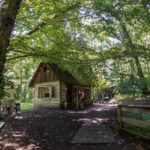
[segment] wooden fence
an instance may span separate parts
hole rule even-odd
[[[120,128],[120,130],[121,130],[137,135],[146,139],[150,140],[150,103],[146,103],[148,104],[133,105],[129,104],[123,105],[123,104],[118,106],[118,120]]]

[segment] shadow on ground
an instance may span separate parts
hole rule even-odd
[[[6,126],[0,131],[0,149],[3,150],[43,150],[99,150],[97,149],[106,150],[112,150],[112,148],[115,150],[123,150],[127,149],[128,150],[133,149],[135,150],[139,148],[137,144],[131,142],[129,143],[125,140],[118,136],[116,129],[117,124],[116,123],[116,106],[108,104],[94,104],[93,106],[87,109],[82,111],[66,110],[42,109],[36,109],[28,111],[25,111],[18,115],[7,118],[6,122]],[[110,127],[113,131],[117,142],[112,144],[72,144],[70,143],[82,124],[89,123],[92,122],[98,122],[105,125]]]

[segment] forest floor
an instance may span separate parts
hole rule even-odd
[[[130,135],[121,135],[118,133],[117,114],[116,110],[117,106],[113,104],[98,104],[98,103],[84,110],[65,110],[43,109],[36,109],[23,111],[22,113],[17,115],[11,116],[6,119],[6,124],[0,132],[0,150],[113,150],[146,150],[150,149],[150,146],[147,141],[142,140]],[[83,124],[92,122],[95,120],[97,120],[102,124],[112,129],[115,139],[115,143],[107,144],[72,144],[71,142],[74,137],[80,128]]]

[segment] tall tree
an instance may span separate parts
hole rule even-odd
[[[5,0],[1,2],[0,13],[0,97],[2,96],[4,85],[4,72],[6,60],[7,49],[9,45],[10,41],[11,34],[15,23],[16,17],[18,13],[20,6],[22,0]]]
[[[144,94],[145,94],[149,93],[148,88],[148,87],[144,73],[141,64],[140,59],[143,58],[145,59],[147,54],[148,56],[150,48],[146,47],[146,43],[143,39],[149,34],[149,22],[150,24],[149,13],[150,5],[148,1],[147,0],[143,1],[133,2],[135,1],[130,1],[106,0],[104,1],[94,0],[92,4],[91,3],[92,7],[85,7],[83,10],[84,14],[85,14],[89,13],[88,17],[90,16],[90,18],[94,18],[92,22],[90,22],[88,18],[84,21],[83,23],[84,28],[86,28],[88,32],[93,32],[93,35],[95,35],[95,39],[99,39],[99,42],[103,43],[104,47],[101,46],[99,50],[101,55],[104,54],[104,56],[103,60],[112,58],[113,59],[127,59],[132,58],[134,61],[136,67],[137,75],[141,84],[141,88]],[[113,42],[115,44],[110,44]]]

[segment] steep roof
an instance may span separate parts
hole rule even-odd
[[[56,75],[58,79],[62,82],[66,83],[66,84],[81,85],[79,81],[68,72],[63,70],[59,67],[57,66],[59,65],[54,64],[50,64],[40,63],[31,80],[29,84],[29,87],[33,87],[34,85],[34,81],[35,81],[37,77],[39,72],[40,72],[40,68],[44,66],[44,65],[48,65]]]
[[[73,78],[72,74],[68,73],[70,72],[64,71],[61,69],[55,64],[49,64],[49,65],[56,74],[56,75],[60,81],[61,81],[68,84],[75,84],[79,85],[80,84],[78,80],[74,77]]]

